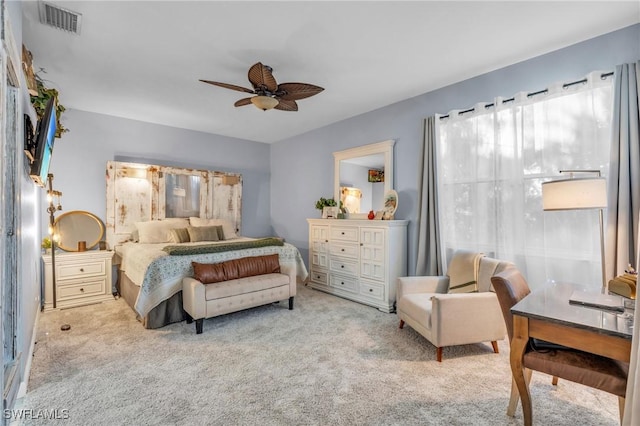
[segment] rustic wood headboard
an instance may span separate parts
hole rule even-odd
[[[198,216],[204,218],[217,218],[229,220],[239,233],[241,228],[242,186],[242,174],[233,173],[124,162],[108,161],[106,172],[106,240],[110,249],[120,243],[131,239],[131,234],[135,229],[135,222],[163,219],[169,217],[181,217]],[[188,182],[188,188],[183,188],[177,182]],[[188,198],[189,202],[181,201]]]

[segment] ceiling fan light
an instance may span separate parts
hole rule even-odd
[[[273,108],[278,105],[279,101],[273,97],[267,96],[259,95],[251,98],[251,101],[256,107],[265,111]]]

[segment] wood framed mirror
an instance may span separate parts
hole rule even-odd
[[[105,227],[100,218],[90,212],[84,211],[69,211],[58,216],[54,223],[54,232],[59,236],[59,240],[56,245],[62,250],[70,252],[78,252],[78,241],[86,241],[86,250],[90,250],[97,246],[104,237],[105,233]]]
[[[384,194],[394,188],[393,181],[393,152],[394,140],[385,141],[334,152],[334,197],[336,201],[342,200],[349,213],[349,217],[361,217],[366,218],[366,214],[371,210],[380,211],[384,208]]]

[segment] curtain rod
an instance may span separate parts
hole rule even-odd
[[[563,84],[562,88],[567,88],[574,85],[585,83],[588,81],[586,77],[583,79]],[[549,92],[548,89],[545,89],[534,92],[528,93],[526,97],[530,97]],[[601,79],[605,79],[610,76],[611,76],[615,73],[613,71],[601,74]],[[475,108],[470,108],[457,113],[460,115],[471,112],[475,111]],[[502,103],[506,103],[514,101],[516,97],[512,97],[508,99],[505,99]],[[487,109],[493,107],[495,103],[490,103],[483,106]],[[439,116],[439,119],[444,119],[449,117],[449,114]]]

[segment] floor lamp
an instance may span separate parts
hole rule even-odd
[[[603,209],[607,207],[606,179],[600,176],[600,170],[564,170],[559,173],[570,173],[570,178],[546,182],[542,184],[543,211],[567,210],[598,209],[599,213],[600,237],[600,244],[602,279],[602,291],[605,295],[608,291],[606,276],[603,215]],[[573,177],[573,173],[587,173],[596,174],[596,177]]]
[[[48,204],[47,211],[49,214],[49,233],[51,241],[51,256],[52,278],[52,287],[53,307],[55,310],[57,296],[55,258],[56,244],[60,236],[55,231],[55,213],[60,210],[62,210],[60,200],[62,193],[53,189],[53,181],[54,177],[53,174],[48,174],[47,182],[48,186],[47,193],[47,198]],[[57,206],[55,203],[57,200]]]

